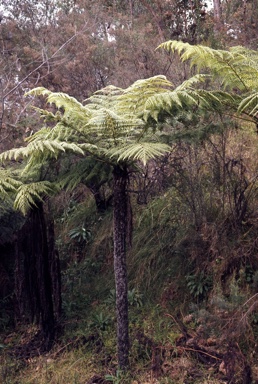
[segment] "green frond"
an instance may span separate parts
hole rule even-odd
[[[244,98],[239,105],[238,110],[239,113],[247,112],[250,116],[254,116],[257,114],[258,110],[258,92],[255,92],[250,95]]]
[[[143,113],[143,117],[146,122],[150,116],[151,117],[156,121],[158,121],[159,115],[161,112],[165,111],[169,113],[171,113],[175,112],[178,108],[182,108],[182,104],[183,100],[180,97],[179,93],[175,91],[170,92],[168,92],[170,91],[164,92],[161,94],[155,95],[155,94],[148,98],[148,99],[145,104],[145,109]]]
[[[165,144],[156,142],[142,142],[138,143],[134,143],[122,146],[116,149],[111,149],[107,151],[107,155],[108,155],[112,158],[116,157],[118,162],[123,161],[133,161],[137,160],[142,162],[145,166],[149,160],[159,156],[163,155],[167,152],[170,152],[171,147]]]
[[[37,107],[33,107],[33,109],[39,113],[40,117],[42,117],[46,123],[51,122],[55,122],[60,121],[61,117],[61,115],[60,111],[57,111],[55,114],[49,111],[42,109],[41,109]]]
[[[144,108],[145,103],[151,96],[160,94],[173,88],[173,86],[171,82],[167,80],[165,76],[160,75],[145,79],[138,80],[125,90],[115,87],[109,86],[100,91],[96,92],[92,97],[87,100],[87,107],[92,110],[92,115],[88,122],[87,126],[92,134],[104,137],[112,137],[114,141],[121,137],[126,137],[136,133],[135,129],[143,128],[145,124],[143,120],[138,117]]]
[[[100,148],[96,145],[89,143],[78,143],[77,146],[82,152],[81,153],[85,154],[85,152],[86,152],[96,155],[98,152],[98,148]],[[78,153],[79,155],[79,152]]]
[[[80,184],[85,176],[86,171],[83,166],[80,162],[75,165],[68,170],[65,175],[62,175],[58,181],[58,183],[60,187],[60,189],[66,189],[72,191]]]
[[[132,84],[131,86],[124,90],[124,93],[118,97],[116,109],[119,114],[122,115],[134,114],[135,115],[141,114],[147,100],[154,95],[162,94],[166,91],[173,89],[173,84],[167,80],[165,76],[160,75],[158,76],[154,76],[150,78],[145,79],[141,79]]]
[[[125,91],[123,89],[112,85],[110,85],[98,91],[97,91],[89,98],[85,100],[85,102],[87,106],[90,110],[95,110],[103,108],[113,108],[115,103],[116,103],[117,98]]]
[[[86,126],[80,125],[75,125],[75,127],[68,125],[63,119],[57,123],[53,128],[47,127],[43,127],[32,135],[24,140],[28,142],[44,140],[56,140],[60,142],[62,141],[73,142],[79,141],[87,138],[91,133]]]
[[[145,105],[145,109],[143,112],[143,118],[146,122],[151,117],[158,123],[160,113],[166,112],[171,115],[178,113],[178,110],[184,107],[186,109],[191,107],[194,105],[199,105],[201,102],[206,103],[206,100],[200,92],[195,90],[185,89],[180,90],[176,89],[176,90],[170,92],[168,91],[158,95],[154,95],[148,99]]]
[[[63,124],[63,120],[59,122],[52,128],[49,131],[43,138],[50,140],[54,140],[63,141],[73,142],[78,140],[78,131],[69,126]]]
[[[168,51],[177,52],[183,62],[189,60],[191,61],[191,66],[196,65],[198,69],[208,67],[209,68],[211,63],[215,64],[227,60],[229,61],[234,59],[239,62],[239,60],[244,61],[246,56],[238,52],[233,52],[222,50],[213,49],[207,46],[201,45],[193,45],[180,41],[173,40],[162,43],[158,48],[162,48]]]
[[[115,141],[120,137],[126,137],[131,134],[133,129],[144,125],[143,121],[133,116],[127,117],[129,116],[122,116],[117,114],[116,112],[110,109],[102,108],[89,120],[88,125],[89,129],[97,135],[104,139],[105,137],[113,139]]]
[[[27,149],[26,147],[23,147],[19,148],[15,148],[4,152],[0,154],[0,162],[2,163],[9,160],[18,160],[23,157],[26,157]]]
[[[22,184],[18,189],[16,197],[14,203],[14,208],[21,211],[25,215],[30,208],[37,206],[37,201],[43,201],[43,196],[48,196],[52,194],[56,191],[55,187],[48,181],[41,181],[28,184]]]
[[[25,93],[25,96],[47,96],[51,94],[52,92],[49,90],[43,87],[37,87]]]
[[[180,91],[185,90],[191,88],[195,85],[206,80],[211,78],[211,76],[207,74],[197,74],[186,80],[175,89],[176,91]]]
[[[67,151],[75,153],[75,154],[84,155],[84,152],[80,146],[75,143],[61,142],[54,140],[50,141],[47,140],[40,143],[44,144],[43,145],[43,153],[53,153],[55,158],[61,152],[67,152]],[[34,149],[37,150],[37,144]]]
[[[55,140],[39,140],[35,139],[37,140],[29,142],[27,147],[18,148],[14,149],[4,152],[0,155],[0,161],[13,160],[11,159],[17,160],[20,158],[25,158],[30,157],[34,155],[36,156],[42,153],[42,159],[51,158],[53,157],[56,158],[62,153],[69,151],[80,155],[84,155],[83,149],[78,145],[74,143],[62,142]]]
[[[0,199],[3,201],[11,202],[11,195],[12,195],[16,192],[18,187],[22,184],[21,181],[17,180],[15,177],[14,173],[9,170],[3,169],[1,167],[0,172]]]
[[[40,109],[37,109],[43,118],[46,123],[50,122],[57,122],[59,130],[65,129],[67,133],[67,128],[72,128],[74,131],[81,130],[82,125],[85,127],[89,118],[90,118],[92,114],[91,110],[82,104],[74,98],[64,93],[51,92],[42,87],[39,87],[34,89],[27,93],[29,95],[33,95],[40,96],[38,95],[46,96],[48,104],[54,104],[58,111],[55,113]]]
[[[211,100],[219,101],[220,104],[223,104],[229,107],[236,107],[242,99],[241,96],[237,95],[232,95],[231,93],[223,91],[218,90],[212,91],[201,90],[200,93],[201,93],[205,96],[203,97],[207,97],[209,103],[211,104]]]
[[[21,177],[26,180],[32,180],[35,178],[36,180],[40,177],[42,170],[46,165],[47,167],[47,160],[45,156],[42,152],[36,152],[32,154],[34,155],[29,156],[24,163],[24,167],[21,171]]]
[[[84,185],[90,186],[91,184],[96,185],[101,185],[109,179],[111,174],[111,170],[109,165],[102,162],[96,161],[93,157],[88,157],[83,159],[79,162],[73,164],[65,174],[61,175],[60,180],[58,181],[60,188],[65,188],[69,190],[73,190],[81,183],[86,184]]]
[[[220,97],[222,93],[219,93],[210,91],[202,90],[203,89],[195,91],[196,90],[188,90],[190,91],[183,93],[186,99],[188,95],[191,97],[192,103],[197,101],[197,103],[201,108],[211,110],[217,111],[221,110],[222,105]]]
[[[30,142],[39,140],[39,141],[48,137],[48,136],[51,132],[51,128],[46,126],[44,126],[38,131],[37,131],[25,139],[26,142]]]
[[[26,95],[41,96],[47,96],[47,101],[49,104],[53,104],[58,108],[71,109],[72,107],[79,110],[86,112],[87,110],[82,104],[73,97],[61,92],[52,92],[43,87],[37,87],[26,93]]]
[[[211,60],[223,60],[223,56],[226,51],[218,50],[213,49],[207,46],[199,45],[192,45],[188,43],[182,42],[183,41],[170,40],[159,45],[157,49],[162,48],[170,52],[177,52],[183,62],[189,60],[191,61],[191,65],[195,65],[199,68],[209,67]],[[201,63],[200,56],[203,60],[203,63]]]
[[[193,45],[179,41],[172,40],[162,44],[157,48],[162,48],[169,51],[178,53],[182,61],[190,60],[191,66],[196,66],[197,70],[204,69],[209,69],[213,75],[221,78],[223,87],[237,88],[245,91],[252,88],[254,81],[257,83],[258,69],[256,64],[254,64],[254,60],[248,58],[248,53],[253,52],[246,49],[232,49],[228,51],[224,50],[216,50],[206,46],[200,45]]]

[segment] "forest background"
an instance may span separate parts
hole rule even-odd
[[[166,139],[172,149],[163,156],[130,169],[127,190],[131,202],[127,213],[128,291],[130,345],[129,369],[122,371],[117,364],[114,303],[116,299],[113,271],[112,210],[114,204],[112,170],[107,166],[88,158],[80,183],[57,191],[51,197],[46,183],[39,191],[35,185],[35,174],[20,175],[25,163],[20,159],[2,164],[0,190],[0,297],[1,355],[0,380],[4,383],[144,383],[258,383],[257,344],[258,321],[257,306],[258,271],[257,250],[257,134],[256,115],[237,115],[231,111],[198,113],[193,105],[169,120],[170,132],[166,126]],[[195,73],[195,67],[181,61],[178,55],[156,48],[165,41],[174,40],[207,46],[217,50],[240,46],[256,51],[258,39],[258,1],[214,1],[212,9],[202,1],[97,0],[93,1],[3,1],[0,19],[1,39],[1,70],[0,153],[23,146],[43,125],[38,111],[30,107],[46,108],[46,99],[24,94],[36,87],[44,87],[53,92],[64,92],[82,103],[97,91],[111,85],[125,89],[138,80],[164,75],[177,87]],[[61,162],[51,162],[42,170],[41,180],[53,181],[76,164],[76,157],[71,155]],[[20,208],[31,205],[24,215],[12,207],[14,202]],[[208,89],[209,83],[204,81],[203,90]],[[56,113],[53,105],[49,111]],[[217,87],[223,89],[218,80]]]

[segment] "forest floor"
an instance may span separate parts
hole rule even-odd
[[[253,356],[247,359],[237,342],[232,340],[225,340],[223,335],[208,334],[209,328],[214,326],[212,318],[208,320],[207,313],[197,322],[192,313],[179,320],[159,309],[154,319],[154,312],[148,319],[143,308],[132,308],[134,313],[142,319],[130,324],[131,345],[130,368],[126,374],[117,370],[115,338],[111,322],[106,324],[103,317],[86,330],[82,320],[71,322],[68,326],[70,330],[70,337],[66,332],[60,335],[50,352],[41,352],[41,343],[37,328],[33,326],[27,327],[2,335],[1,353],[0,358],[1,366],[0,370],[1,384],[103,384],[107,383],[156,384],[219,384],[226,383],[245,384],[258,383],[258,363],[255,357],[258,349],[254,343]],[[224,318],[229,320],[228,313],[224,313]],[[227,327],[231,327],[228,321]]]

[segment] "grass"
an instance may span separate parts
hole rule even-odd
[[[85,354],[85,351],[76,349],[76,350],[63,353],[57,357],[54,352],[48,355],[33,359],[27,363],[27,365],[16,379],[18,383],[23,384],[59,384],[63,383],[76,384],[83,384],[91,377],[96,368],[89,355]]]
[[[177,207],[173,202],[173,192],[163,197],[155,199],[140,213],[135,221],[134,229],[133,246],[132,252],[129,252],[128,261],[128,268],[130,283],[138,288],[148,300],[148,292],[150,292],[150,298],[156,300],[160,298],[165,287],[186,273],[185,266],[182,262],[182,256],[185,256],[177,249],[183,235],[178,220],[180,220]]]

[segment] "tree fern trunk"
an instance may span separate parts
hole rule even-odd
[[[19,231],[16,252],[15,295],[17,299],[20,318],[26,318],[28,314],[31,322],[36,321],[40,326],[43,342],[41,347],[45,350],[50,350],[54,339],[56,319],[60,314],[60,308],[61,302],[60,298],[59,275],[57,256],[54,251],[54,240],[53,238],[48,241],[48,230],[44,216],[43,205],[39,204],[38,208],[32,209],[23,228]]]
[[[48,207],[48,211],[47,218],[48,216],[47,227],[48,251],[50,272],[51,276],[52,288],[52,295],[54,312],[55,320],[58,321],[60,320],[62,310],[61,287],[61,277],[60,264],[59,255],[58,251],[55,246],[55,238],[54,221],[52,216],[50,213],[51,207]]]
[[[37,230],[33,232],[34,242],[34,251],[37,258],[37,269],[39,285],[40,308],[41,316],[40,321],[44,339],[44,345],[45,350],[49,350],[51,347],[54,339],[55,331],[55,324],[53,302],[52,291],[53,293],[53,288],[50,269],[50,253],[48,248],[47,233],[47,228],[44,216],[43,205],[40,203],[38,208],[32,211],[32,217],[35,217],[35,221],[39,224]]]
[[[116,166],[113,171],[114,185],[114,212],[113,216],[114,246],[114,269],[116,289],[116,305],[117,327],[117,347],[119,368],[123,370],[127,368],[128,364],[129,347],[128,320],[127,276],[126,257],[126,243],[127,221],[127,201],[126,190],[127,178],[128,176],[126,167],[122,168]]]

